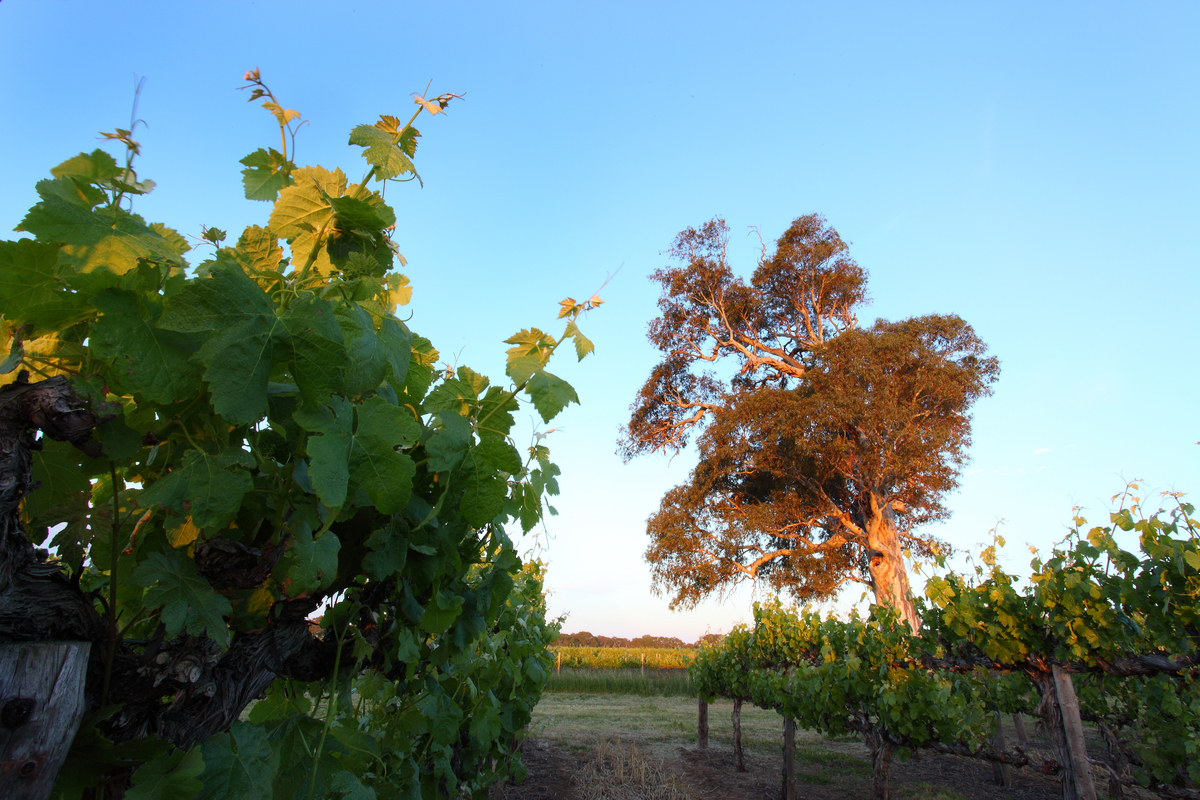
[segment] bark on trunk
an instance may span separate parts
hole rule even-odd
[[[698,734],[697,745],[699,749],[706,749],[708,746],[708,736],[709,732],[708,717],[708,704],[701,698],[698,705]]]
[[[732,714],[733,738],[734,762],[735,772],[745,772],[742,742],[742,733],[740,724],[742,700],[738,698],[734,700]]]
[[[869,567],[876,604],[896,609],[902,619],[915,633],[920,627],[920,621],[912,601],[911,591],[899,536],[896,526],[894,513],[888,505],[882,504],[872,493],[871,498],[871,513],[866,526]]]

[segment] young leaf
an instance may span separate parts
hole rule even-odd
[[[291,173],[296,167],[274,148],[267,149],[260,148],[239,161],[248,168],[242,171],[245,197],[251,200],[275,202],[281,191],[292,183]]]
[[[359,125],[352,130],[349,139],[349,144],[365,147],[363,156],[375,169],[376,179],[385,180],[410,172],[420,180],[413,164],[408,155],[393,141],[394,135],[373,125]],[[412,149],[415,153],[415,138]]]
[[[280,237],[290,239],[302,233],[319,230],[331,220],[333,213],[330,198],[342,197],[346,189],[346,177],[340,170],[329,171],[319,167],[305,167],[292,172],[293,184],[283,189],[270,217],[269,228]]]

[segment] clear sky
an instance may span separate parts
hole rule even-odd
[[[210,224],[231,232],[265,221],[270,207],[242,199],[239,157],[278,142],[273,120],[234,89],[255,65],[281,101],[311,121],[299,136],[297,161],[363,174],[359,148],[346,145],[349,129],[383,114],[411,115],[413,91],[466,93],[445,118],[423,118],[416,164],[426,183],[392,187],[387,195],[401,217],[397,235],[415,290],[410,327],[433,340],[445,358],[501,379],[506,336],[527,325],[553,329],[558,299],[588,296],[620,268],[582,328],[596,342],[596,356],[555,370],[575,384],[584,403],[561,415],[549,442],[564,472],[558,510],[542,538],[552,613],[570,613],[565,630],[619,636],[676,635],[689,640],[749,617],[750,591],[679,614],[650,592],[644,523],[666,490],[685,479],[694,457],[643,458],[624,466],[614,453],[617,429],[657,356],[644,337],[658,295],[647,279],[678,230],[722,214],[733,229],[733,263],[749,275],[758,241],[742,235],[753,224],[772,240],[799,214],[822,212],[869,272],[872,303],[860,320],[955,312],[970,322],[1003,363],[995,394],[977,404],[972,457],[939,535],[968,552],[1004,517],[1010,569],[1028,564],[1024,541],[1044,548],[1062,537],[1075,504],[1100,521],[1125,479],[1142,478],[1151,489],[1200,492],[1198,302],[1200,277],[1200,4],[1181,3],[704,3],[94,2],[90,0],[0,0],[0,152],[5,154],[0,224],[11,229],[35,200],[34,184],[61,160],[97,146],[96,132],[127,126],[134,85],[143,76],[140,174],[159,185],[135,210],[191,235]]]

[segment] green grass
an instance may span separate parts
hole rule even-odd
[[[563,667],[561,671],[552,670],[545,691],[553,693],[602,694],[616,694],[649,697],[655,696],[670,697],[696,697],[686,670],[674,669],[650,669],[642,670],[638,668],[598,669]]]

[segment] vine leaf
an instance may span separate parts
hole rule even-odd
[[[269,228],[279,236],[290,239],[303,233],[317,231],[327,224],[333,218],[333,209],[330,203],[330,198],[340,197],[345,193],[347,182],[341,170],[328,171],[320,167],[306,167],[293,171],[294,184],[282,190],[270,216]]]
[[[463,461],[463,480],[465,491],[460,504],[460,511],[465,521],[474,528],[482,527],[494,518],[503,508],[508,491],[507,481],[498,475],[496,469],[488,458],[481,452],[479,447],[472,447],[466,454]]]
[[[579,399],[573,387],[565,381],[545,371],[540,371],[531,377],[526,385],[526,389],[543,420],[548,423],[571,402],[578,404]]]
[[[412,459],[395,448],[416,445],[420,435],[420,427],[407,408],[392,405],[380,397],[372,397],[356,408],[342,397],[335,397],[332,403],[315,412],[297,411],[294,420],[311,434],[306,447],[311,460],[309,471],[314,489],[325,505],[331,508],[345,505],[350,481],[362,488],[381,513],[390,514],[403,510],[407,506],[416,469]]]
[[[0,313],[8,320],[23,319],[22,314],[27,308],[56,299],[61,292],[56,279],[56,269],[60,244],[48,243],[25,240],[0,242],[0,285],[4,285],[4,292],[0,296]]]
[[[215,735],[204,742],[202,748],[205,770],[201,777],[203,789],[197,800],[226,800],[230,798],[265,798],[273,796],[272,781],[275,772],[270,744],[262,727],[239,721],[234,723],[228,732]]]
[[[290,335],[287,343],[291,358],[291,373],[298,386],[300,394],[309,408],[315,408],[343,387],[347,354],[342,331],[338,324],[332,304],[320,298],[303,297],[293,302],[282,317],[283,324]]]
[[[235,424],[249,424],[261,418],[267,407],[267,386],[275,344],[287,335],[283,323],[276,315],[274,304],[262,288],[238,268],[218,263],[210,270],[208,278],[189,282],[180,293],[171,297],[158,324],[160,328],[183,332],[213,331],[198,352],[198,358],[205,367],[204,378],[209,384],[215,410],[229,422]]]
[[[101,358],[113,363],[119,384],[133,394],[154,402],[168,404],[194,395],[199,388],[202,369],[190,360],[200,346],[196,336],[153,327],[162,307],[147,299],[147,313],[142,312],[134,292],[112,289],[102,291],[91,302],[102,315],[91,327],[89,335],[94,352]]]
[[[177,749],[169,753],[165,753],[145,763],[134,772],[131,787],[125,793],[125,800],[176,800],[180,798],[193,798],[203,789],[198,777],[205,767],[201,749],[194,747],[188,750]]]
[[[349,144],[365,147],[363,155],[367,162],[375,167],[376,177],[380,180],[386,180],[410,172],[420,180],[413,164],[408,155],[393,140],[394,134],[373,125],[359,125],[352,130],[349,139]],[[415,154],[415,138],[411,138],[411,149]]]
[[[185,630],[190,634],[198,636],[205,635],[227,648],[229,641],[229,629],[223,617],[232,614],[232,606],[226,598],[216,593],[208,582],[198,571],[193,560],[180,551],[172,550],[152,554],[135,568],[129,579],[130,585],[149,587],[142,600],[148,609],[161,608],[161,620],[166,627],[165,635],[168,639],[176,637]]]
[[[306,526],[298,526],[294,531],[287,551],[281,560],[279,572],[283,576],[280,585],[286,595],[292,598],[309,595],[332,583],[337,575],[338,565],[338,554],[341,544],[337,536],[329,530],[316,539]]]
[[[75,184],[70,178],[38,181],[37,190],[42,200],[30,210],[16,230],[30,232],[43,240],[67,243],[59,254],[59,263],[80,272],[88,272],[105,269],[119,275],[135,268],[139,258],[161,258],[178,260],[183,253],[178,246],[147,226],[140,217],[118,209],[105,209],[97,211],[67,199],[70,194],[79,194]]]
[[[274,148],[266,149],[260,148],[239,161],[248,168],[242,171],[246,199],[273,202],[278,198],[279,192],[291,184],[290,174],[296,167]]]
[[[402,571],[406,562],[409,545],[404,526],[394,517],[390,523],[374,532],[366,542],[366,546],[372,551],[363,558],[363,569],[373,580],[383,580]]]
[[[138,496],[137,503],[143,507],[164,506],[182,517],[190,516],[196,528],[222,527],[233,518],[241,506],[244,495],[254,487],[250,473],[241,470],[229,471],[230,466],[250,467],[254,465],[252,454],[239,449],[230,449],[214,457],[194,449],[184,456],[180,467],[155,481]]]

